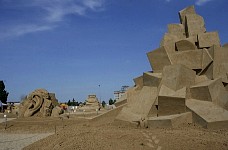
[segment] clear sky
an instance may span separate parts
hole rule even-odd
[[[207,31],[218,31],[220,36],[221,44],[228,42],[228,0],[119,0],[0,0],[0,80],[4,81],[6,89],[9,93],[8,101],[19,101],[21,97],[28,94],[38,88],[44,88],[51,92],[55,93],[58,100],[63,102],[73,98],[79,101],[84,101],[88,94],[97,94],[99,98],[106,101],[110,98],[113,98],[113,92],[120,89],[122,85],[134,86],[132,79],[151,69],[147,58],[146,53],[154,49],[158,48],[162,37],[167,30],[167,24],[174,23],[179,23],[178,11],[190,5],[195,5],[196,12],[204,18]]]

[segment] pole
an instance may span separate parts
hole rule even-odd
[[[5,131],[7,127],[7,115],[4,115],[5,121]]]
[[[101,85],[99,85],[99,92],[100,100],[99,101],[101,105],[102,101],[102,97],[101,94],[102,96],[101,92],[102,94],[101,89]]]
[[[100,89],[101,85],[99,85],[99,94],[100,98],[99,103],[100,101],[99,107],[99,111],[100,111],[102,103],[101,96],[101,87]],[[98,115],[98,110],[97,113]]]
[[[99,87],[99,95],[100,99],[99,101],[101,104],[101,93],[100,86],[102,85],[98,85]]]

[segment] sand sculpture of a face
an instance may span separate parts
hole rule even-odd
[[[43,116],[43,117],[47,116],[51,116],[51,112],[53,108],[52,102],[48,92],[44,89],[37,89],[27,96],[27,98],[21,103],[20,112],[20,116],[23,117],[28,117],[32,116],[36,114],[38,116]]]

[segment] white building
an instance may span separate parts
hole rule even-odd
[[[122,85],[121,90],[118,91],[114,91],[114,100],[119,100],[121,96],[125,94],[125,93],[129,87],[130,86],[125,86],[127,85],[123,86]]]

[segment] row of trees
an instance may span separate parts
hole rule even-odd
[[[67,100],[69,101],[66,103],[68,106],[78,106],[82,104],[85,104],[85,102],[83,103],[84,102],[79,102],[77,101],[73,98],[72,102],[71,100]]]
[[[80,102],[76,101],[73,97],[73,100],[68,100],[68,102],[66,104],[69,106],[78,106],[82,104],[85,105],[85,102],[83,103],[84,102]],[[110,98],[109,101],[109,103],[107,104],[111,105],[115,103],[117,101]],[[106,104],[106,102],[105,101],[101,101],[103,102],[101,103],[104,108]]]

